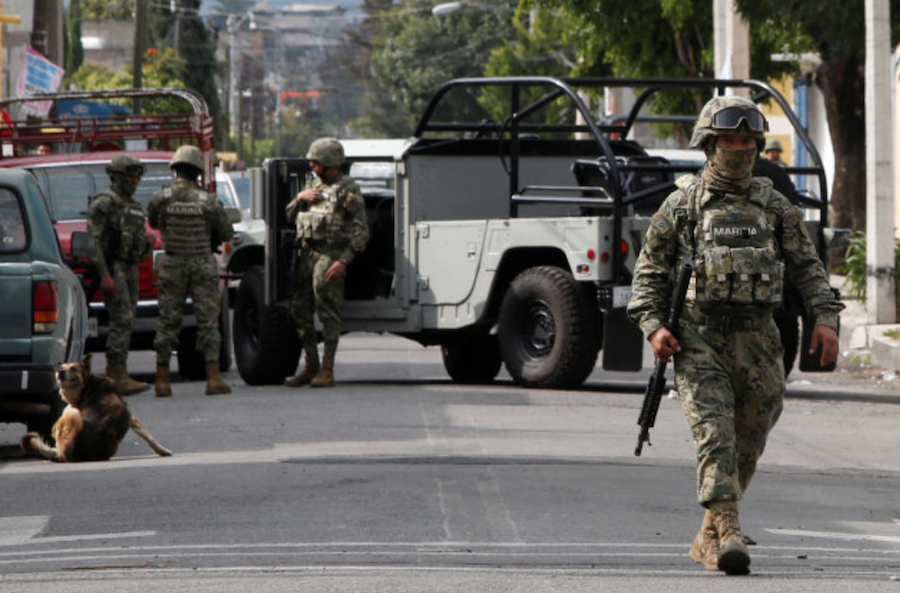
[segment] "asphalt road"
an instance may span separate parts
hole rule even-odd
[[[394,338],[347,336],[339,350],[336,389],[324,390],[244,386],[234,370],[225,377],[235,388],[233,395],[205,397],[202,382],[174,384],[175,397],[161,401],[146,393],[128,398],[130,408],[175,455],[161,459],[132,434],[110,462],[64,465],[20,457],[15,444],[24,427],[0,424],[0,592],[307,591],[498,591],[898,591],[900,575],[900,474],[897,387],[861,373],[793,377],[788,404],[741,510],[743,529],[757,540],[750,577],[736,578],[705,572],[685,555],[702,516],[694,500],[692,444],[677,401],[666,398],[642,458],[634,458],[641,380],[597,371],[582,391],[521,390],[503,377],[493,386],[457,386],[447,380],[437,351]],[[135,353],[131,367],[150,380],[152,357]]]

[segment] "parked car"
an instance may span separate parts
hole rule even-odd
[[[19,99],[0,100],[0,107],[12,110],[13,119],[5,123],[10,133],[0,135],[0,168],[24,169],[32,173],[45,196],[64,252],[68,254],[72,232],[87,230],[88,198],[109,187],[110,181],[105,169],[115,156],[125,152],[141,160],[146,170],[134,196],[146,208],[153,193],[174,180],[168,164],[176,148],[184,143],[198,145],[204,156],[204,173],[200,181],[208,191],[215,191],[216,180],[226,178],[225,174],[215,174],[214,123],[203,98],[188,89],[124,89],[114,91],[74,92],[45,95],[57,101],[79,100],[97,102],[142,100],[145,107],[161,100],[169,101],[168,106],[189,104],[191,111],[149,116],[121,107],[118,115],[74,117],[70,116],[33,119],[15,116]],[[141,264],[138,310],[130,346],[132,350],[152,350],[159,315],[156,262],[163,245],[158,240],[153,254]],[[205,361],[202,353],[196,350],[196,320],[188,300],[177,354],[178,372],[182,377],[194,380],[205,378]],[[90,336],[87,345],[88,351],[104,351],[109,326],[108,315],[99,292],[97,278],[90,278],[91,267],[85,261],[79,270],[89,277],[85,283],[89,305]],[[227,371],[231,366],[230,329],[226,284],[223,278],[220,287],[223,313],[220,318],[220,331],[223,337],[220,359],[221,370]],[[237,206],[228,213],[234,223],[241,219]],[[40,146],[50,147],[49,155],[36,149]]]
[[[69,266],[58,239],[45,198],[33,176],[24,170],[0,169],[0,310],[0,422],[24,422],[30,430],[49,437],[50,429],[65,406],[59,394],[55,374],[56,364],[82,360],[88,333],[88,311],[82,283]],[[93,253],[92,240],[88,234],[75,235],[75,242],[83,246],[75,251],[82,253]]]

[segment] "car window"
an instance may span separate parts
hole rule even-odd
[[[106,163],[89,163],[73,165],[36,167],[30,169],[47,199],[54,221],[81,220],[86,218],[89,197],[109,188],[110,181],[106,171]],[[153,194],[164,186],[171,184],[173,177],[167,163],[163,162],[155,163],[144,163],[145,173],[135,193],[135,198],[146,208]]]
[[[234,190],[226,175],[218,174],[216,176],[216,192],[218,201],[225,206],[238,207],[238,203],[237,198],[234,194]]]
[[[240,205],[243,210],[250,210],[250,180],[248,176],[244,175],[230,175],[232,183],[238,198]]]
[[[22,251],[26,247],[27,239],[22,205],[16,194],[8,189],[0,189],[0,253],[10,253]]]

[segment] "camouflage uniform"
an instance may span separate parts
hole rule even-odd
[[[682,350],[675,358],[676,385],[697,445],[698,461],[698,499],[702,504],[718,500],[738,500],[751,480],[769,432],[781,413],[784,388],[783,349],[772,315],[781,300],[783,270],[800,291],[817,324],[835,328],[842,305],[836,302],[799,210],[772,188],[769,179],[754,177],[748,196],[715,196],[706,190],[699,176],[680,177],[677,189],[655,214],[636,265],[629,314],[648,337],[661,326],[667,310],[670,273],[679,259],[692,251],[686,222],[692,209],[696,212],[696,248],[700,258],[679,327]]]
[[[124,154],[115,157],[107,168],[111,183],[111,188],[89,198],[88,215],[88,229],[94,238],[97,247],[93,260],[100,279],[102,296],[109,318],[109,330],[106,342],[107,374],[122,390],[123,395],[138,393],[148,388],[148,384],[136,381],[128,376],[126,365],[139,295],[139,266],[151,253],[152,245],[147,242],[146,215],[142,206],[133,196],[143,173],[143,167],[138,159]],[[112,280],[115,289],[111,295],[102,290],[104,278],[107,274]]]
[[[306,186],[323,189],[323,200],[309,206],[293,199],[286,209],[288,221],[296,224],[299,246],[297,269],[297,288],[291,300],[291,313],[296,323],[300,340],[308,354],[318,348],[313,316],[316,311],[323,326],[324,346],[323,357],[334,359],[341,331],[341,305],[344,289],[344,277],[325,282],[325,273],[333,262],[340,260],[347,264],[364,249],[368,240],[368,230],[363,197],[356,183],[348,176],[342,173],[327,182],[317,178]]]
[[[160,287],[159,294],[160,319],[154,343],[158,363],[167,365],[172,353],[178,346],[185,301],[190,294],[198,326],[197,342],[207,362],[218,362],[221,340],[218,325],[220,306],[218,264],[210,247],[232,239],[233,231],[223,208],[215,197],[186,179],[176,179],[172,185],[155,192],[148,207],[149,226],[161,230],[165,254],[159,258],[158,266]]]
[[[729,574],[749,573],[750,557],[737,520],[737,502],[749,486],[770,431],[782,412],[784,391],[783,347],[772,314],[782,300],[784,274],[798,289],[816,325],[836,329],[841,305],[835,298],[800,211],[772,187],[770,179],[752,177],[752,169],[768,124],[753,102],[737,97],[714,98],[702,110],[690,145],[704,149],[709,159],[700,175],[678,178],[675,189],[653,217],[635,267],[628,313],[649,340],[662,326],[667,313],[671,279],[682,257],[692,255],[696,265],[676,333],[681,350],[674,354],[676,387],[697,448],[697,499],[708,510],[690,553],[692,560]],[[737,140],[735,136],[751,136],[756,140],[754,149]],[[732,136],[720,145],[716,137]]]
[[[88,212],[88,228],[98,246],[93,260],[99,275],[110,274],[115,282],[115,293],[109,296],[103,295],[104,304],[109,315],[110,326],[106,344],[106,356],[108,364],[122,364],[126,362],[130,344],[131,332],[134,324],[139,293],[139,264],[150,255],[151,246],[147,243],[145,225],[146,215],[141,204],[130,195],[124,195],[111,188],[90,198]]]

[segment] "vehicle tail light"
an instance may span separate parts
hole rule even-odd
[[[629,252],[629,245],[626,240],[621,240],[620,245],[620,251],[623,255],[627,255]]]
[[[40,281],[33,284],[33,329],[34,333],[50,333],[54,331],[59,314],[59,309],[58,288],[56,282],[52,281]]]

